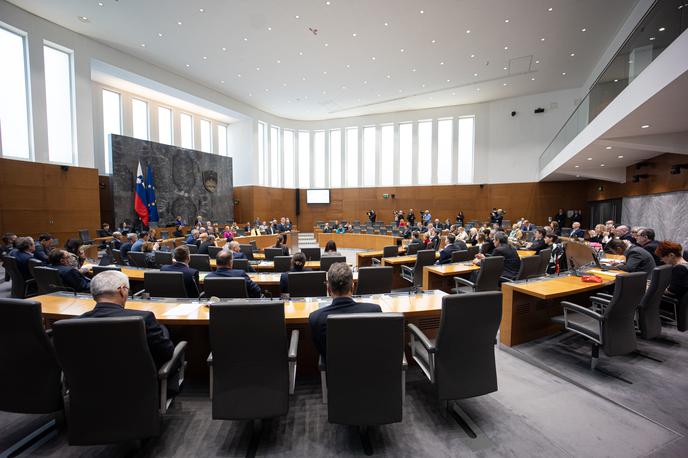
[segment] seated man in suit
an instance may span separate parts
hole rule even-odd
[[[49,263],[51,267],[56,268],[65,287],[71,288],[78,292],[88,292],[90,287],[90,280],[83,275],[78,269],[72,266],[72,257],[66,250],[54,249],[49,253]]]
[[[581,226],[580,222],[574,222],[572,225],[572,230],[569,236],[572,238],[584,238],[585,232],[581,227]]]
[[[199,275],[198,271],[188,266],[190,255],[188,247],[182,245],[174,249],[174,263],[171,265],[165,265],[161,267],[160,271],[171,272],[182,272],[183,274],[185,287],[188,297],[193,298],[198,297],[199,293],[198,287]]]
[[[451,262],[452,254],[453,252],[463,250],[467,250],[467,246],[464,242],[460,240],[456,240],[454,234],[449,233],[446,238],[447,244],[440,252],[440,256],[438,264],[447,264]]]
[[[412,237],[409,243],[410,244],[416,244],[420,246],[421,248],[423,245],[423,243],[420,238],[420,232],[419,232],[415,230],[412,233]]]
[[[215,235],[208,235],[207,233],[203,233],[198,237],[201,241],[198,251],[198,254],[209,254],[208,246],[215,246]]]
[[[650,253],[654,259],[657,266],[664,264],[663,263],[658,255],[657,257],[656,251],[659,245],[659,242],[655,240],[655,230],[648,228],[640,228],[637,233],[636,238],[637,244]],[[35,252],[33,256],[36,256]]]
[[[112,244],[112,248],[115,249],[121,249],[123,237],[121,233],[119,231],[115,231],[112,235],[113,237]]]
[[[127,241],[121,245],[120,250],[121,257],[124,262],[128,262],[128,255],[129,251],[131,251],[133,244],[137,241],[137,237],[136,233],[131,232],[127,234]]]
[[[130,251],[135,252],[142,252],[144,244],[149,241],[149,233],[145,231],[141,233],[139,238],[133,244]]]
[[[33,254],[34,258],[38,259],[46,264],[48,261],[48,253],[51,251],[53,238],[49,233],[44,233],[39,236],[39,243],[35,245],[35,250]]]
[[[614,235],[623,241],[628,241],[633,244],[637,243],[636,242],[631,233],[629,227],[624,225],[620,225],[614,229]]]
[[[351,270],[347,264],[343,263],[336,263],[331,266],[328,272],[327,284],[328,294],[334,298],[331,305],[319,309],[313,312],[309,316],[309,322],[314,343],[324,362],[326,361],[326,354],[327,318],[331,314],[368,313],[382,311],[378,304],[368,303],[358,303],[351,297],[353,293],[353,275]]]
[[[33,278],[29,269],[29,259],[34,259],[35,243],[32,237],[21,237],[17,239],[15,247],[9,254],[15,258],[19,272],[20,272],[25,280]]]
[[[537,255],[544,249],[548,247],[544,240],[546,233],[545,229],[539,228],[534,233],[534,240],[526,245],[526,249],[535,251]]]
[[[216,258],[217,268],[214,272],[207,274],[205,278],[231,277],[238,278],[243,278],[246,284],[248,296],[252,298],[257,298],[261,297],[261,291],[260,286],[255,283],[247,274],[244,270],[238,269],[233,269],[233,263],[232,254],[223,250],[218,253]]]
[[[627,272],[646,272],[649,277],[656,266],[653,256],[647,251],[644,248],[634,245],[629,241],[614,239],[607,244],[607,250],[616,255],[624,255],[626,258],[624,263],[616,265],[617,269]]]
[[[509,278],[514,278],[518,274],[521,263],[519,255],[514,248],[509,245],[508,241],[508,237],[505,233],[500,231],[495,234],[494,239],[495,248],[489,256],[504,256],[504,266],[502,276]],[[478,253],[474,262],[478,266],[481,260],[487,256],[482,253]]]
[[[108,237],[113,235],[112,230],[111,232],[109,223],[103,223],[102,225],[102,229],[97,230],[97,237]]]
[[[199,232],[198,229],[193,229],[185,241],[186,244],[196,244],[197,241],[199,236]]]

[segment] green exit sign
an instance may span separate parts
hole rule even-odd
[[[385,193],[384,195],[383,193],[383,197],[384,199],[388,199],[390,198],[390,194]]]

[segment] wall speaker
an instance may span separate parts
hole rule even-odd
[[[296,188],[298,189],[295,189],[295,213],[297,216],[300,215],[300,189]]]

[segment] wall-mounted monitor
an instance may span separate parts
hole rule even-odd
[[[330,204],[330,189],[307,189],[306,204]]]

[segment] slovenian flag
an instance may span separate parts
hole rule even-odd
[[[135,211],[142,221],[144,226],[148,226],[149,216],[147,202],[147,195],[140,161],[138,164],[134,202]]]
[[[146,181],[147,195],[147,199],[149,222],[158,222],[159,218],[155,193],[155,188],[153,178],[153,173],[150,164],[148,164],[147,169],[147,177]]]

